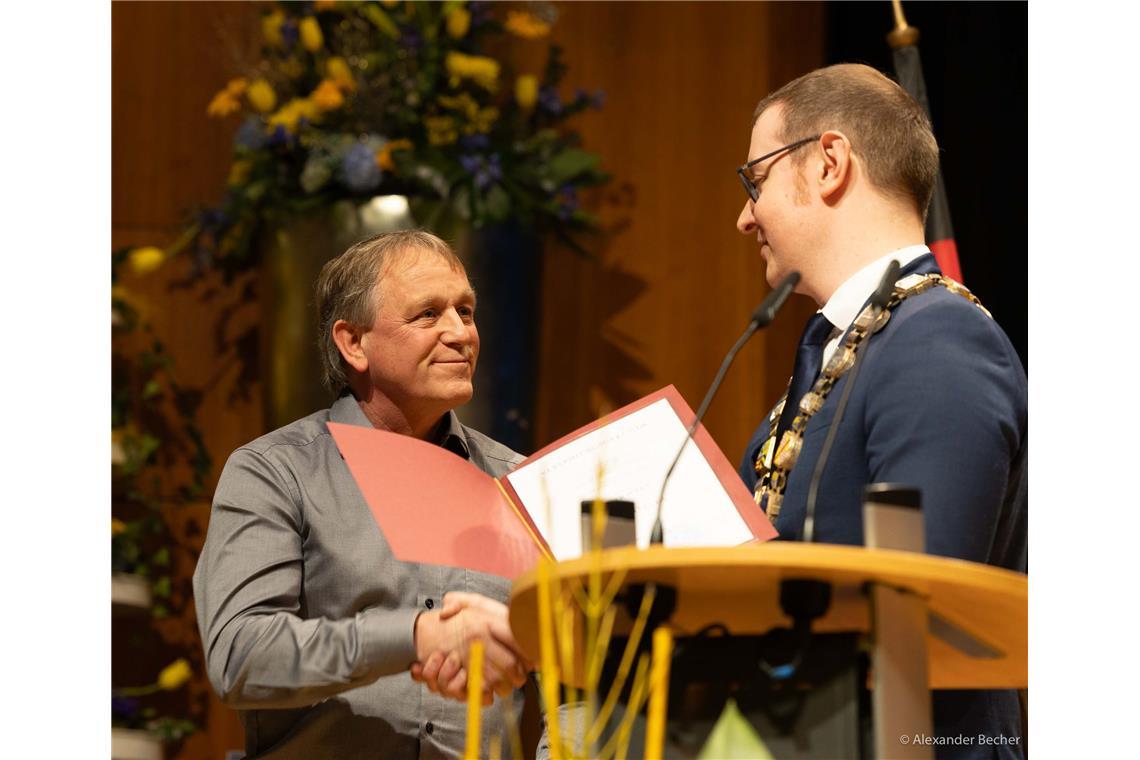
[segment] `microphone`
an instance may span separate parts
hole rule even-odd
[[[753,312],[749,323],[744,332],[729,351],[702,402],[692,423],[688,428],[685,438],[665,475],[659,496],[655,519],[650,538],[650,545],[663,544],[663,527],[661,519],[664,497],[667,485],[685,448],[693,436],[734,359],[741,348],[758,330],[769,325],[801,279],[800,273],[792,271],[776,286]]]
[[[802,536],[802,541],[809,543],[814,541],[814,516],[819,487],[826,464],[860,367],[867,352],[864,350],[859,352],[847,378],[846,384],[838,404],[813,472],[809,487]],[[875,312],[876,317],[885,310],[889,301],[901,268],[897,260],[892,260],[888,265],[878,285],[868,300]]]

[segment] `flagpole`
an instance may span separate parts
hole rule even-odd
[[[920,35],[918,29],[908,24],[903,12],[901,0],[891,0],[895,23],[895,28],[887,34],[887,41],[891,48],[896,73],[899,83],[930,116],[930,111],[923,72],[917,45]],[[927,241],[943,273],[952,279],[962,282],[961,266],[958,255],[943,178],[940,171],[936,179],[936,184],[926,220],[926,233]]]
[[[904,46],[917,44],[920,36],[918,28],[908,25],[902,7],[901,0],[891,0],[896,26],[887,36],[888,42],[893,50]]]

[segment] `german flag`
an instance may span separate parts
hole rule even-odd
[[[917,29],[908,25],[903,17],[900,0],[893,0],[896,23],[896,27],[888,36],[888,41],[892,48],[895,72],[900,85],[920,104],[929,117],[930,111],[920,54],[917,45],[919,34]],[[928,243],[943,274],[959,282],[963,280],[943,178],[940,170],[926,221],[926,235]]]

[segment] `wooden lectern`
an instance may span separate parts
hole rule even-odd
[[[915,704],[925,705],[926,716],[918,715],[929,725],[929,689],[1019,689],[1027,687],[1027,577],[1023,574],[970,562],[902,551],[836,545],[771,542],[728,548],[637,549],[632,547],[603,550],[597,560],[587,556],[555,564],[551,573],[564,588],[585,587],[594,562],[599,560],[604,583],[614,572],[626,572],[622,587],[632,590],[650,584],[675,589],[675,604],[666,621],[680,640],[715,625],[734,636],[762,634],[794,624],[781,605],[780,593],[785,581],[821,581],[831,589],[826,611],[811,623],[811,634],[852,633],[869,643],[873,700],[874,752],[876,757],[932,757],[933,748],[900,744],[899,735],[918,733],[911,719]],[[515,636],[528,657],[537,663],[539,651],[537,573],[534,569],[514,580],[509,616]],[[613,635],[628,633],[629,619],[618,619]],[[583,650],[579,639],[573,648],[579,658]],[[563,675],[564,680],[573,683],[580,674]],[[904,600],[900,606],[892,607],[893,596]],[[915,604],[928,614],[914,615]]]

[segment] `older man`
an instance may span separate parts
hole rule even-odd
[[[463,691],[469,642],[482,639],[486,652],[486,678],[498,694],[484,696],[484,756],[494,735],[503,740],[527,671],[507,624],[508,581],[470,571],[398,562],[375,523],[328,430],[326,422],[370,426],[436,443],[495,477],[504,474],[522,457],[458,421],[453,409],[469,400],[479,347],[474,294],[461,263],[444,241],[420,230],[379,235],[357,243],[324,267],[317,284],[322,370],[327,384],[341,394],[332,406],[263,436],[232,453],[215,493],[207,539],[193,581],[210,680],[225,702],[241,711],[249,757],[318,758],[455,756],[465,745],[465,706],[436,695],[408,675],[412,663],[450,659],[459,675],[432,687],[457,698]]]
[[[1027,533],[1026,470],[1027,434],[1026,375],[1009,339],[976,299],[958,284],[943,279],[924,239],[924,220],[938,169],[938,148],[923,110],[899,86],[866,65],[837,65],[805,74],[762,100],[755,111],[747,163],[738,170],[748,195],[737,221],[738,231],[756,238],[772,284],[794,270],[802,273],[798,289],[821,306],[805,328],[788,394],[758,428],[744,455],[740,474],[785,539],[804,539],[810,483],[829,431],[835,433],[830,455],[818,486],[813,536],[816,541],[855,545],[863,543],[861,502],[864,485],[880,481],[907,484],[921,489],[928,552],[1026,572]],[[1020,739],[1016,693],[959,691],[934,693],[935,730],[939,735]],[[902,267],[886,324],[863,334],[858,317],[893,259]],[[937,746],[937,756],[1020,757],[1020,743],[984,746]],[[867,352],[841,422],[831,431],[855,354]]]

